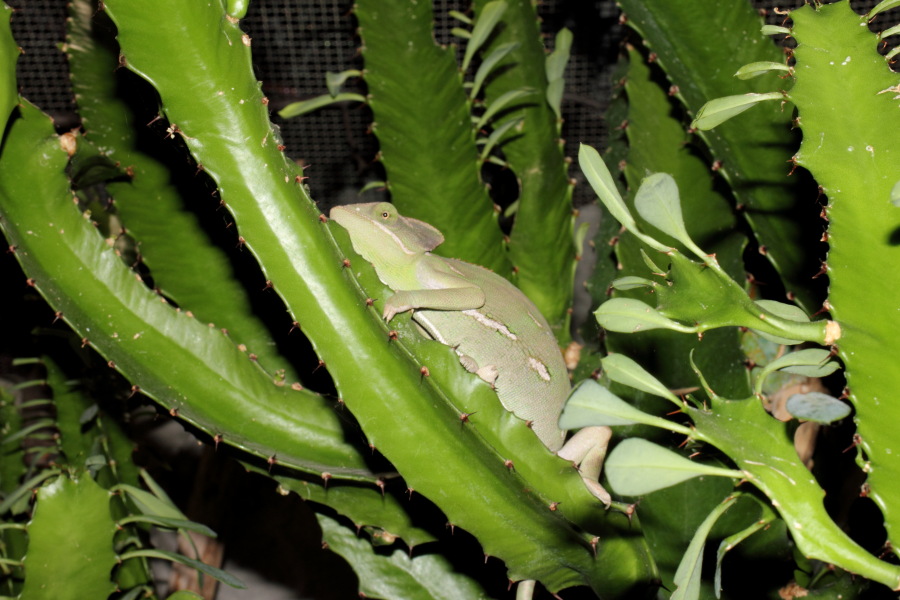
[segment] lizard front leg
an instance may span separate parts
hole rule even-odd
[[[478,308],[484,305],[485,297],[483,290],[476,286],[430,289],[400,290],[387,299],[383,312],[383,318],[388,322],[397,314],[414,309],[423,309],[460,311]]]

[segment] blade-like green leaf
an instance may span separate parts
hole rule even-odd
[[[306,100],[289,104],[278,112],[279,116],[286,119],[295,117],[312,112],[321,108],[334,104],[344,102],[355,102],[366,103],[366,98],[360,94],[347,92],[345,93],[327,94]]]
[[[497,98],[490,103],[485,111],[476,122],[475,127],[476,130],[481,130],[491,119],[495,115],[506,109],[516,106],[517,101],[529,98],[535,95],[536,91],[532,89],[525,88],[510,91]]]
[[[470,63],[475,54],[487,40],[490,37],[507,7],[507,3],[502,0],[495,0],[486,4],[479,13],[474,26],[471,36],[468,41],[462,65],[462,72],[467,71]]]
[[[701,592],[700,584],[702,567],[703,551],[707,538],[713,526],[719,518],[736,500],[738,496],[734,495],[729,497],[714,509],[702,523],[693,537],[675,574],[674,582],[677,587],[671,596],[670,600],[698,600]]]
[[[140,557],[155,558],[167,560],[185,565],[198,572],[211,577],[236,589],[245,589],[246,587],[240,579],[221,569],[192,558],[180,554],[159,549],[154,549],[148,548],[126,552],[119,556],[119,559],[123,561],[133,558]]]
[[[357,532],[322,514],[316,514],[329,550],[345,558],[353,567],[360,581],[360,592],[367,597],[442,600],[469,599],[478,600],[490,598],[475,580],[456,572],[451,564],[439,553],[414,556],[402,549],[396,548],[388,553],[376,552],[371,543]]]
[[[866,18],[870,20],[878,14],[887,10],[889,10],[900,6],[900,0],[883,0],[866,14]]]
[[[514,50],[519,46],[519,42],[511,42],[499,46],[491,51],[491,53],[482,60],[474,78],[472,88],[470,92],[470,99],[475,99],[478,95],[485,80],[490,74],[499,61],[500,61],[510,52]]]

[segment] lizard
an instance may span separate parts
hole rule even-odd
[[[527,422],[542,443],[551,451],[577,465],[589,491],[609,507],[611,497],[598,481],[610,434],[608,427],[586,427],[566,442],[566,432],[558,427],[558,419],[571,389],[566,365],[549,324],[534,304],[512,283],[486,268],[460,260],[438,256],[430,252],[444,241],[443,233],[428,223],[400,215],[391,203],[380,202],[337,206],[331,209],[329,218],[347,230],[354,250],[373,266],[379,279],[395,293],[385,301],[382,317],[388,323],[398,314],[413,310],[412,319],[422,334],[454,349],[463,367],[492,386],[504,408]]]

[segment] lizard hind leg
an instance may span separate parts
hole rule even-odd
[[[475,374],[493,387],[495,382],[499,375],[499,372],[495,365],[490,365],[480,366],[475,359],[467,355],[459,354],[459,359],[464,368],[471,373]]]
[[[579,471],[586,486],[590,492],[608,507],[612,501],[610,495],[599,482],[599,478],[603,463],[612,433],[609,427],[602,426],[584,427],[570,438],[557,453],[560,457],[573,462],[579,467]]]

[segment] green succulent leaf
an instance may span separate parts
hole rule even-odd
[[[484,146],[479,157],[481,161],[487,160],[491,152],[501,141],[506,132],[522,123],[521,117],[514,117],[496,126],[487,138],[483,138]]]
[[[787,353],[765,365],[757,375],[755,390],[757,394],[761,394],[766,378],[776,371],[782,370],[789,373],[810,377],[825,377],[840,368],[836,362],[830,360],[832,354],[830,350],[819,348],[809,348]]]

